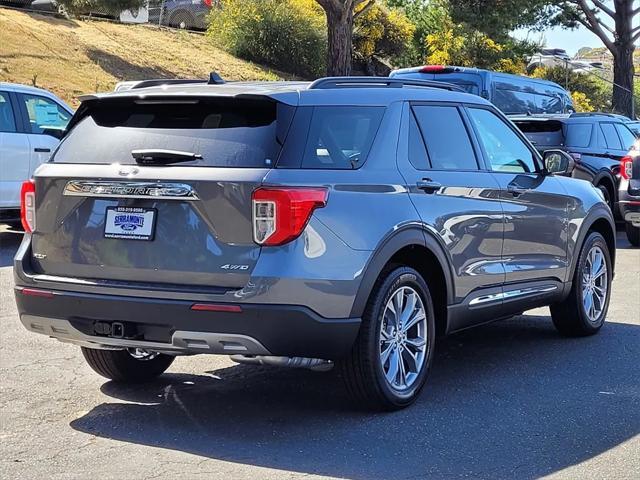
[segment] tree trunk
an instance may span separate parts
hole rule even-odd
[[[342,11],[334,11],[330,9],[326,11],[327,16],[328,36],[327,76],[346,76],[351,74],[352,58],[352,39],[354,18],[352,7]]]
[[[627,46],[620,46],[614,54],[614,81],[612,103],[613,110],[629,117],[633,119],[633,87],[634,73],[633,58],[634,46],[631,44]]]
[[[612,106],[613,110],[630,117],[633,117],[633,90],[634,74],[633,55],[635,48],[633,41],[633,0],[618,0],[615,4],[616,8],[615,25],[615,29],[616,33],[611,52],[614,58],[614,83],[612,101]]]

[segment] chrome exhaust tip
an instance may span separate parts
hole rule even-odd
[[[296,357],[270,356],[258,355],[231,355],[230,359],[236,363],[250,365],[263,365],[279,367],[294,368],[302,368],[320,372],[325,372],[330,370],[334,367],[334,362],[330,360],[312,358]]]

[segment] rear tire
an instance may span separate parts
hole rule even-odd
[[[611,257],[605,240],[602,235],[596,232],[591,232],[587,237],[580,252],[572,283],[572,288],[567,298],[563,301],[550,307],[553,322],[558,331],[565,336],[583,336],[592,335],[598,332],[604,323],[609,304],[611,290],[612,270]]]
[[[604,185],[600,184],[597,188],[603,193],[605,201],[609,207],[612,212],[615,212],[615,207],[613,203],[613,197],[611,193],[608,188]]]
[[[625,225],[626,235],[629,242],[634,246],[640,246],[640,227],[636,227],[631,224],[627,222]]]
[[[93,370],[102,376],[118,382],[129,383],[140,383],[152,380],[163,373],[171,365],[175,358],[174,356],[156,353],[150,354],[145,359],[143,355],[138,355],[138,358],[128,350],[104,350],[81,347],[84,358]]]
[[[374,410],[394,410],[406,407],[414,402],[425,383],[433,359],[435,340],[434,308],[428,286],[419,273],[409,267],[399,267],[383,272],[374,287],[364,313],[359,333],[350,354],[338,364],[347,390],[358,406]],[[401,313],[396,317],[396,310]]]

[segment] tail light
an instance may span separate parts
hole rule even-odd
[[[21,190],[21,222],[25,232],[30,233],[34,231],[36,227],[35,202],[35,184],[32,179],[23,182]]]
[[[629,156],[626,156],[621,159],[621,166],[620,170],[621,174],[624,179],[628,180],[632,178],[633,161],[633,157]]]
[[[443,73],[447,71],[447,68],[443,65],[427,65],[420,68],[419,72],[422,73]]]
[[[210,8],[212,7],[212,0],[203,0],[204,5]]]
[[[326,205],[328,194],[327,188],[273,188],[263,187],[255,190],[252,195],[253,221],[253,227],[254,241],[260,245],[271,246],[280,245],[290,242],[299,236],[306,226],[313,211]]]

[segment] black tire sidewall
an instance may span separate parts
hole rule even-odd
[[[628,241],[634,246],[640,246],[640,227],[635,227],[630,223],[626,223],[625,228]]]
[[[435,341],[435,332],[434,309],[429,289],[426,283],[417,271],[407,267],[399,267],[389,272],[379,289],[369,312],[367,320],[373,323],[367,343],[368,356],[374,370],[380,392],[388,403],[397,407],[402,407],[412,403],[424,385],[433,360]],[[383,368],[379,360],[379,339],[382,326],[382,316],[385,307],[393,292],[403,286],[408,286],[414,289],[419,295],[425,308],[427,316],[427,350],[422,370],[411,387],[406,391],[400,392],[392,388],[388,383],[384,374]]]

